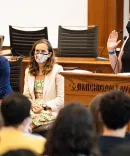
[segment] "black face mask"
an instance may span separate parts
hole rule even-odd
[[[129,34],[130,34],[130,21],[128,21],[126,28]]]

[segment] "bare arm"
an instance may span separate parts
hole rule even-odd
[[[113,30],[109,36],[107,43],[107,49],[108,49],[110,64],[111,62],[111,66],[115,73],[121,72],[120,71],[121,65],[121,61],[118,60],[116,53],[115,54],[115,49],[121,41],[122,40],[117,41],[118,37],[118,33],[114,30],[114,32]],[[113,54],[109,53],[110,52],[114,52]]]

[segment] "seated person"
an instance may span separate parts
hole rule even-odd
[[[47,141],[45,146],[45,150],[44,154],[50,156],[55,156],[53,155],[60,156],[99,156],[99,151],[97,147],[97,139],[96,134],[94,130],[93,123],[93,119],[91,114],[89,110],[83,105],[75,103],[69,103],[71,104],[67,104],[63,109],[61,109],[52,127],[48,133]]]
[[[1,156],[36,156],[36,154],[29,150],[23,149],[19,149],[15,150],[11,150]]]
[[[129,37],[125,40],[123,44],[120,52],[118,57],[117,57],[115,50],[118,45],[121,41],[119,41],[121,40],[117,41],[118,37],[118,31],[117,33],[114,29],[114,32],[113,30],[109,36],[107,44],[107,46],[109,57],[110,62],[113,69],[114,73],[126,72],[130,72],[130,66],[129,68],[130,62],[130,37]],[[130,21],[129,21],[126,27],[129,34],[130,34]]]
[[[104,94],[97,94],[99,95],[95,96],[89,105],[89,109],[91,112],[93,116],[94,122],[95,132],[96,130],[97,136],[101,136],[103,133],[103,122],[100,115],[100,104],[101,98],[102,98]],[[125,137],[130,140],[130,133],[128,132],[127,131]]]
[[[35,43],[34,44],[31,51],[30,58],[29,68],[26,69],[25,74],[25,79],[24,90],[23,94],[27,96],[31,101],[32,105],[31,117],[33,122],[32,126],[33,128],[44,124],[45,123],[54,121],[55,117],[56,117],[58,112],[64,105],[64,78],[59,73],[64,70],[63,69],[60,65],[56,64],[55,65],[54,57],[54,53],[51,45],[48,40],[44,39],[40,39],[42,40],[39,40]]]
[[[10,66],[8,61],[4,56],[0,56],[0,99],[1,99],[5,98],[3,97],[13,92],[11,87],[10,84]]]
[[[127,95],[122,91],[119,91],[115,90],[117,91],[112,91],[105,94],[103,96],[101,99],[100,104],[100,111],[102,120],[104,125],[103,126],[103,133],[101,137],[99,137],[99,144],[100,150],[103,156],[109,155],[109,151],[110,152],[118,146],[128,142],[130,142],[129,139],[125,138],[127,126],[129,122],[130,118],[130,97]]]
[[[4,126],[0,129],[0,155],[3,154],[9,150],[19,149],[20,148],[24,148],[32,151],[37,153],[38,154],[42,154],[42,153],[44,150],[44,146],[46,139],[40,136],[38,136],[32,135],[28,133],[30,124],[30,115],[31,103],[28,99],[27,97],[18,93],[12,93],[4,98],[2,101],[1,106],[1,113],[3,117],[4,122]]]

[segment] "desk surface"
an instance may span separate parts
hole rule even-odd
[[[82,58],[68,57],[55,57],[55,59],[56,63],[69,64],[69,63],[74,64],[78,64],[76,63],[81,64],[89,64],[98,65],[96,64],[105,65],[110,65],[110,63],[108,59],[107,61],[101,60],[97,60],[94,58]],[[12,56],[6,56],[6,59],[7,57],[10,62],[16,61],[15,60],[19,57],[15,56],[12,58]],[[23,62],[27,62],[28,63],[29,62],[29,58],[23,58]]]
[[[67,57],[55,57],[55,62],[60,65],[64,67],[78,67],[78,69],[91,71],[92,72],[108,73],[112,73],[113,71],[112,69],[109,61],[96,60],[95,58],[83,58]],[[20,90],[23,90],[24,80],[25,73],[25,69],[28,67],[29,59],[30,58],[23,58],[22,71],[22,85],[21,83],[22,89]],[[13,56],[15,57],[9,56],[5,56],[8,58],[9,62],[13,62],[20,57]]]
[[[0,51],[0,55],[4,56],[8,56],[11,55],[11,50],[9,48],[8,50],[4,50]]]
[[[56,62],[61,63],[66,63],[64,64],[68,63],[72,63],[76,64],[74,63],[83,64],[105,64],[110,65],[110,63],[111,62],[107,61],[102,60],[104,61],[101,60],[97,60],[94,58],[81,58],[67,57],[56,57],[55,61],[56,59]]]

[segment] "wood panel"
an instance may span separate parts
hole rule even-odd
[[[92,0],[88,0],[88,25],[98,25],[99,29],[99,40],[98,45],[100,50],[106,45],[108,36],[111,31],[114,30],[118,30],[116,31],[123,30],[123,0],[97,0],[99,1]],[[106,57],[108,57],[107,50],[105,50],[102,55]],[[124,35],[120,34],[119,36],[122,40],[123,37],[122,36]],[[98,52],[100,53],[100,51]]]
[[[61,72],[61,73],[65,78],[65,103],[67,103],[71,101],[77,101],[82,103],[85,105],[89,105],[89,104],[94,97],[99,94],[112,90],[122,90],[128,94],[130,95],[130,81],[129,76],[121,76],[113,74],[105,74],[83,73],[65,72]]]
[[[123,0],[117,0],[117,6],[116,10],[117,18],[117,25],[116,26],[118,31],[122,29],[123,29],[123,19],[124,21],[123,14],[124,10],[123,7],[124,9],[124,4]]]
[[[105,5],[106,1],[105,3],[106,0],[101,0],[97,1],[93,0],[88,0],[88,25],[97,25],[99,28],[99,39],[98,37],[99,41],[98,42],[100,46],[106,45],[105,44],[105,39],[104,41],[105,36],[104,35],[106,34],[101,32],[104,31],[105,31],[105,24],[104,20],[105,22],[106,13],[105,9],[106,3]]]
[[[65,104],[66,104],[73,101],[82,103],[83,104],[88,107],[88,106],[93,98],[97,95],[111,90],[122,90],[128,94],[130,95],[130,81],[129,76],[121,76],[113,74],[105,74],[83,73],[65,72],[61,72],[61,73],[65,78]],[[130,124],[128,124],[128,128],[127,131],[130,131]]]

